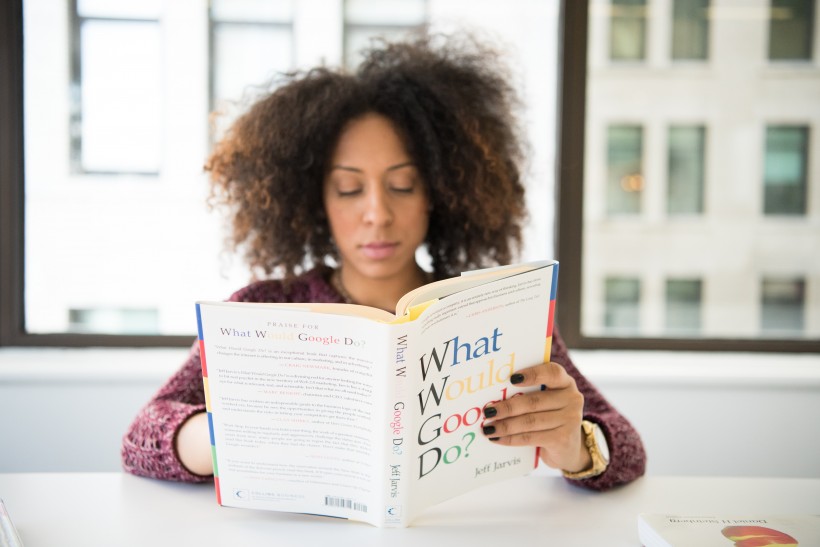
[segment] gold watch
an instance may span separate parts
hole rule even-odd
[[[584,437],[584,443],[590,455],[593,464],[587,469],[575,472],[561,471],[566,478],[573,479],[584,479],[593,477],[599,475],[605,471],[609,462],[609,453],[607,441],[600,427],[595,423],[584,419],[581,424]]]

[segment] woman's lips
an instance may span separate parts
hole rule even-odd
[[[388,258],[393,255],[398,247],[398,243],[394,242],[376,242],[363,245],[360,247],[364,255],[368,258],[378,260]]]

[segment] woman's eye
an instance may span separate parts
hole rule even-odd
[[[394,185],[396,186],[391,186],[391,190],[395,192],[402,193],[413,193],[415,189],[412,185],[407,186],[401,185]]]
[[[345,197],[358,195],[362,191],[361,188],[344,189],[340,188],[337,191],[337,195],[341,197]]]
[[[399,193],[412,193],[416,190],[417,184],[415,180],[408,178],[407,180],[402,179],[391,181],[389,185],[390,190]]]

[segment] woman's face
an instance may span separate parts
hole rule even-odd
[[[416,269],[415,252],[426,236],[429,221],[428,198],[425,186],[417,168],[391,121],[383,116],[371,113],[350,121],[342,131],[331,158],[330,169],[324,181],[324,204],[332,234],[345,269],[353,269],[349,273],[373,279],[387,279]]]

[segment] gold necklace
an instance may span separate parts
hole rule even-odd
[[[356,303],[353,298],[347,290],[344,285],[341,278],[341,269],[335,269],[332,274],[330,280],[333,287],[339,294],[341,296],[345,303],[352,304]],[[425,284],[433,281],[433,275],[429,272],[423,272]]]

